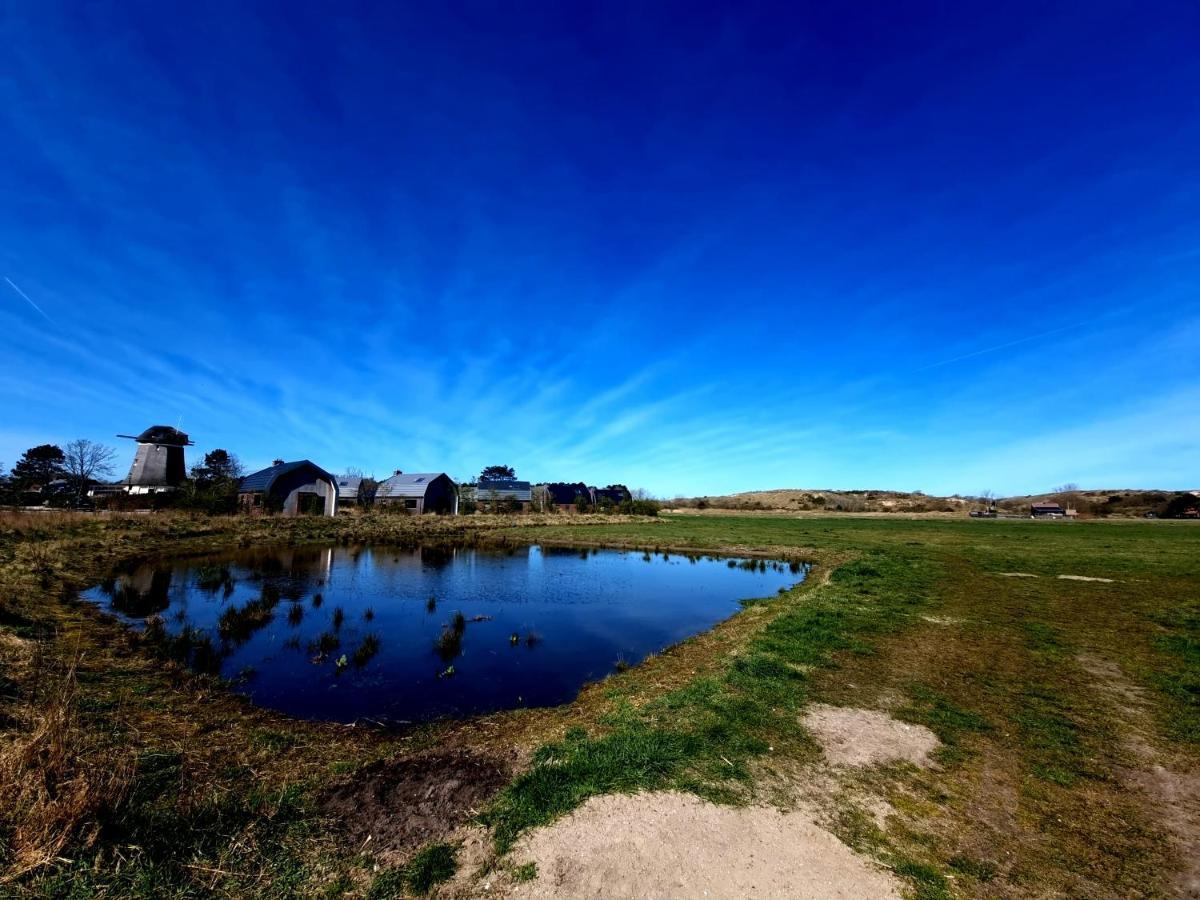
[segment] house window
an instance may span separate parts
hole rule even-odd
[[[410,497],[405,499],[405,505],[406,509],[413,510],[417,509],[418,502],[417,498]]]

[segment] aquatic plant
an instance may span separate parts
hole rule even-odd
[[[453,631],[460,635],[465,631],[466,621],[464,614],[460,611],[456,611],[453,616],[451,622],[451,627]]]
[[[462,633],[445,626],[441,633],[434,643],[434,648],[443,660],[448,660],[453,658],[461,652]]]
[[[365,621],[372,621],[375,615],[374,611],[372,607],[367,607],[364,611],[363,616]]]
[[[435,596],[431,595],[426,602],[426,610],[431,613],[435,611],[437,607],[437,601]]]
[[[364,666],[378,653],[380,646],[380,640],[375,634],[368,634],[355,650],[352,656],[352,660],[355,666],[360,668]]]
[[[510,646],[517,646],[520,642],[520,635],[514,631],[510,636]]]
[[[476,623],[480,622],[491,621],[494,617],[490,615],[483,614],[479,614],[474,616],[470,620],[471,622]]]
[[[334,608],[332,615],[332,625],[335,630],[340,628],[344,621],[345,616],[342,608],[339,606]]]
[[[450,665],[440,673],[439,672],[437,677],[444,678],[453,677],[456,673],[455,667],[452,665]]]
[[[323,602],[323,594],[317,591],[313,596],[311,601],[313,608],[320,608]]]
[[[328,653],[340,646],[340,639],[338,635],[329,631],[325,631],[310,645],[310,649],[312,649],[323,655]]]
[[[542,641],[542,637],[537,631],[529,630],[525,636],[525,643],[527,647],[534,647]]]
[[[614,667],[616,672],[621,673],[628,671],[633,665],[621,655],[615,660]]]
[[[241,607],[231,607],[225,610],[218,621],[218,632],[222,639],[240,643],[249,639],[253,633],[268,623],[273,616],[275,602],[269,600],[264,590],[264,596],[251,601]]]
[[[303,618],[304,613],[303,608],[300,604],[293,604],[289,610],[287,619],[290,625],[294,626],[299,625]]]
[[[227,588],[227,592],[232,589],[232,577],[227,566],[220,565],[207,565],[199,567],[196,571],[196,587],[207,592],[214,592],[223,586]]]

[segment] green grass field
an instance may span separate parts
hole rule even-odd
[[[66,519],[52,524],[9,523],[0,533],[0,630],[6,634],[0,703],[4,788],[19,799],[0,814],[2,864],[13,877],[0,890],[31,896],[374,895],[430,888],[455,868],[450,845],[434,841],[406,865],[384,864],[345,839],[321,811],[320,797],[371,764],[446,745],[486,755],[500,747],[524,747],[530,760],[480,815],[500,855],[519,837],[600,793],[672,787],[728,803],[787,803],[812,793],[821,752],[800,721],[809,702],[879,709],[933,730],[943,742],[932,770],[895,764],[820,781],[825,820],[841,838],[896,871],[914,896],[1172,895],[1196,846],[1195,817],[1170,805],[1188,802],[1200,769],[1200,529],[1191,523],[672,516],[658,520],[470,519],[461,523],[354,520],[330,522]],[[527,541],[776,554],[817,563],[807,584],[753,604],[723,625],[585,691],[568,707],[507,713],[394,735],[297,722],[247,707],[211,681],[157,660],[109,623],[63,598],[116,562],[156,552],[199,551],[254,542],[419,539],[426,528],[476,541]],[[872,798],[889,804],[883,821],[869,813]],[[76,798],[65,787],[83,780],[90,788]]]

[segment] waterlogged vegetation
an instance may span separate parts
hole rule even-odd
[[[402,540],[395,522],[215,522],[186,519],[9,523],[0,535],[0,604],[5,680],[0,684],[1,788],[14,799],[0,814],[8,890],[27,895],[389,896],[435,889],[440,878],[472,879],[456,848],[472,812],[384,849],[382,837],[364,847],[360,834],[384,835],[401,823],[366,803],[347,805],[363,820],[355,832],[326,805],[330,792],[376,791],[371,780],[409,764],[393,799],[406,814],[473,764],[508,772],[491,798],[470,800],[498,853],[598,793],[670,786],[726,803],[815,801],[841,839],[892,869],[914,896],[1065,894],[1104,897],[1172,894],[1189,859],[1169,797],[1152,791],[1171,776],[1179,787],[1200,767],[1200,670],[1195,560],[1200,557],[1200,528],[1183,523],[1064,523],[688,517],[645,523],[476,520],[454,537],[468,542],[604,544],[692,566],[685,554],[816,560],[814,574],[796,589],[770,591],[709,631],[587,688],[571,704],[434,724],[395,732],[303,722],[251,707],[204,676],[154,657],[155,636],[128,635],[68,599],[112,564],[149,552],[197,552],[286,540]],[[827,770],[800,717],[812,702],[878,709],[933,730],[943,743],[931,770],[896,764],[853,772]],[[275,604],[270,626],[289,633],[291,608],[333,645],[326,667],[346,656],[344,679],[370,670],[387,648],[384,605],[373,599],[373,622],[323,584],[330,602],[265,593],[231,570],[204,579],[218,604],[232,580],[231,606]],[[423,651],[446,683],[466,680],[463,655],[444,665],[432,644],[463,612],[466,647],[482,624],[459,598],[423,591],[410,602],[429,628]],[[161,639],[184,643],[193,665],[204,638],[173,621],[169,591],[150,582],[121,601],[159,624]],[[496,619],[497,653],[527,653],[527,637],[543,630],[534,654],[555,646],[548,628]],[[512,881],[538,876],[501,859],[487,862],[487,879],[509,870]],[[356,649],[374,632],[381,643],[360,669]],[[430,748],[454,748],[458,762],[430,755]],[[340,629],[331,627],[334,606],[345,610]],[[1091,582],[1058,579],[1063,574],[1112,580]]]

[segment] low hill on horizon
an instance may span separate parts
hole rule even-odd
[[[875,513],[959,513],[964,515],[973,510],[987,508],[992,498],[960,495],[936,496],[922,493],[882,490],[789,489],[742,492],[729,495],[674,499],[668,503],[675,508],[780,511],[868,512]],[[1082,516],[1109,517],[1144,517],[1147,513],[1164,514],[1172,500],[1178,496],[1192,494],[1200,503],[1200,490],[1188,491],[1129,489],[1070,489],[1037,494],[995,498],[996,507],[1003,513],[1026,513],[1033,502],[1057,502],[1065,507],[1077,509]]]

